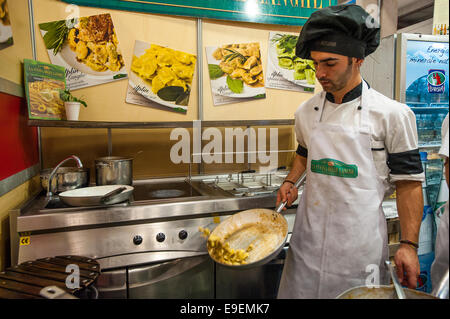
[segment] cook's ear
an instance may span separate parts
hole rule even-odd
[[[364,61],[364,59],[360,58],[354,58],[357,60],[355,61],[358,66],[361,66]]]

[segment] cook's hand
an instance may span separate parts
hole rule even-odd
[[[290,183],[286,182],[282,184],[277,193],[277,199],[276,206],[277,206],[282,202],[286,201],[287,199],[287,203],[283,210],[286,210],[286,207],[290,207],[295,200],[297,199],[298,195],[298,191],[296,187]]]
[[[418,278],[420,274],[420,266],[416,250],[412,247],[406,244],[401,244],[395,255],[394,259],[396,266],[398,279],[403,286],[406,286],[411,289],[416,289],[417,285]]]

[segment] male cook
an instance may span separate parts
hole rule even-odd
[[[432,287],[434,288],[438,287],[445,274],[448,272],[449,268],[449,202],[448,199],[443,208],[444,212],[440,219],[439,227],[436,238],[435,251],[435,259],[432,265],[431,270]],[[449,186],[449,117],[448,113],[443,122],[441,131],[442,141],[441,147],[438,154],[444,159],[444,170],[447,186]]]
[[[415,289],[420,269],[417,253],[419,231],[423,209],[422,184],[424,177],[418,147],[415,115],[408,107],[384,96],[373,89],[361,78],[360,68],[364,58],[376,50],[379,43],[379,27],[375,27],[370,15],[357,5],[337,5],[314,12],[302,28],[296,47],[296,55],[301,58],[313,59],[316,70],[316,76],[324,90],[299,106],[295,114],[295,125],[296,137],[299,144],[292,168],[278,192],[277,204],[281,201],[288,200],[288,207],[297,197],[297,189],[292,186],[306,169],[306,183],[299,205],[289,249],[279,288],[278,298],[334,298],[347,289],[368,284],[388,284],[389,279],[384,262],[389,259],[387,242],[388,238],[386,220],[382,207],[383,200],[396,186],[397,204],[402,236],[400,246],[395,256],[400,282]]]

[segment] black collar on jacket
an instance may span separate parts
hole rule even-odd
[[[351,90],[345,94],[342,100],[342,104],[343,103],[349,102],[361,96],[363,87],[363,83],[361,80],[361,83]],[[330,102],[335,103],[335,101],[334,97],[332,93],[327,92],[326,95],[326,99]],[[370,85],[366,82],[368,86],[369,89],[370,87]]]

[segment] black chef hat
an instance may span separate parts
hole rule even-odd
[[[296,47],[296,55],[301,58],[310,59],[310,51],[318,51],[334,53],[351,57],[364,58],[376,50],[380,41],[380,29],[378,24],[364,9],[357,5],[351,4],[326,7],[313,13],[304,25],[300,33]]]

